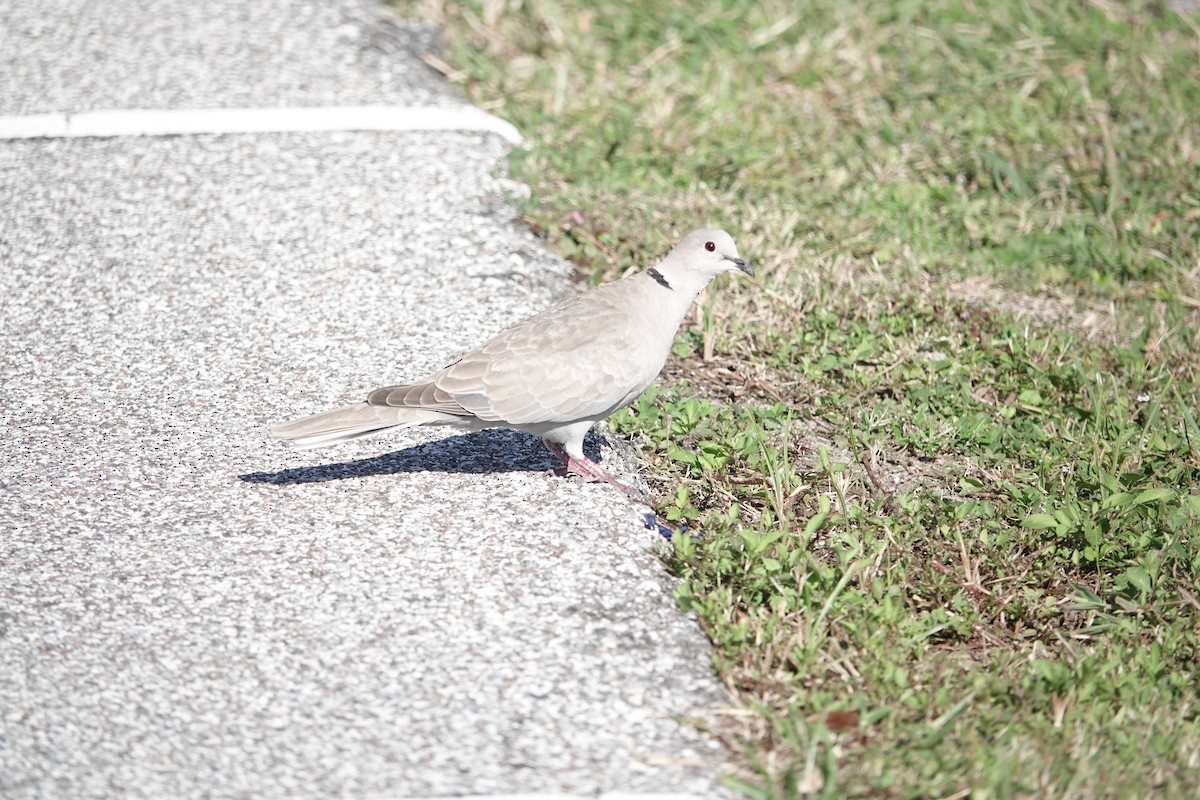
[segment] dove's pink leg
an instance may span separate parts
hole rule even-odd
[[[572,473],[582,482],[606,482],[620,490],[635,501],[644,502],[647,497],[639,490],[621,482],[586,456],[581,459],[577,459],[568,454],[562,445],[554,442],[544,440],[545,446],[563,462],[563,473]]]

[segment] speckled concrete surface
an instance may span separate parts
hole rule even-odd
[[[679,614],[636,509],[608,486],[584,485],[550,475],[551,459],[534,438],[502,430],[461,436],[422,432],[295,453],[266,440],[266,424],[357,398],[369,386],[420,374],[570,290],[568,270],[515,222],[500,179],[505,145],[491,135],[355,133],[0,142],[0,506],[0,796],[8,797],[394,797],[529,792],[686,792],[709,796],[724,755],[714,743],[675,718],[702,715],[726,701],[709,670],[709,650],[695,623]],[[310,13],[281,0],[268,4],[210,2],[212,20],[284,16],[300,27],[364,7],[336,1]],[[341,79],[336,92],[371,94],[375,75]],[[24,3],[0,0],[0,25],[29,16]],[[19,76],[0,67],[0,99],[20,96]],[[29,95],[19,108],[46,110],[62,97]],[[342,40],[311,32],[289,34],[337,48]],[[175,27],[156,17],[147,24],[161,38]],[[319,65],[343,58],[322,51]]]
[[[440,84],[416,55],[436,46],[436,30],[427,24],[398,18],[373,0],[262,0],[203,0],[36,0],[2,0],[0,14],[0,114],[28,114],[106,109],[313,106],[372,104],[445,105],[461,103]]]

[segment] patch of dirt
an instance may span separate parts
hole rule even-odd
[[[834,425],[822,419],[797,416],[789,422],[787,448],[800,474],[812,476],[821,471],[817,453],[824,447],[831,463],[848,465],[845,475],[850,479],[842,491],[869,501],[873,499],[893,503],[898,496],[932,493],[954,500],[961,500],[954,488],[961,477],[970,476],[987,483],[993,480],[972,459],[954,454],[940,454],[935,457],[918,456],[902,449],[876,447],[863,449],[857,455],[839,443],[839,432]],[[663,385],[669,385],[686,379],[700,397],[715,403],[785,403],[795,406],[804,404],[804,381],[791,380],[761,364],[749,364],[730,357],[718,357],[705,361],[696,356],[685,358],[672,357],[663,371]],[[783,431],[776,431],[768,445],[775,448],[784,448]],[[739,476],[729,476],[735,483]]]
[[[706,361],[696,356],[681,358],[671,355],[661,374],[660,383],[665,386],[672,385],[685,380],[696,389],[701,398],[714,402],[743,402],[749,400],[769,403],[786,402],[799,381],[790,380],[765,366],[726,356],[716,356]]]
[[[948,285],[944,288],[949,297],[1020,316],[1029,317],[1041,323],[1062,324],[1089,339],[1115,341],[1120,338],[1116,325],[1117,311],[1114,303],[1103,306],[1097,304],[1079,309],[1075,300],[1067,295],[1031,295],[1008,289],[986,278],[976,277]]]

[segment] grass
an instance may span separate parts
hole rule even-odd
[[[724,283],[701,301],[661,384],[611,420],[614,429],[640,442],[664,517],[704,533],[673,538],[679,604],[697,612],[715,646],[717,669],[742,708],[717,730],[744,758],[730,782],[751,797],[1193,797],[1200,782],[1200,160],[1200,26],[1157,3],[1009,2],[786,3],[481,0],[459,4],[410,2],[405,8],[444,25],[447,50],[439,63],[477,103],[513,121],[531,141],[510,166],[533,190],[524,215],[592,280],[608,279],[701,223],[727,227],[761,279]]]

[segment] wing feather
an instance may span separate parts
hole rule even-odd
[[[656,377],[665,360],[672,339],[649,335],[620,289],[622,281],[576,297],[512,327],[424,380],[410,384],[378,388],[369,394],[367,403],[423,408],[444,413],[477,417],[483,421],[520,426],[563,423],[602,417],[635,398]]]

